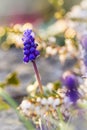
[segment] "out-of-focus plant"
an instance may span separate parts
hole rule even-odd
[[[64,4],[64,0],[48,0],[50,4],[51,4],[53,9],[54,9],[54,17],[58,19],[62,18],[64,16],[65,12],[63,5]]]
[[[32,24],[28,23],[27,23],[23,25],[19,24],[17,24],[9,26],[1,26],[0,29],[0,44],[2,48],[7,49],[11,46],[14,45],[18,48],[21,47],[23,47],[22,40],[21,39],[23,31],[27,29],[25,28],[29,28],[30,29],[31,28],[32,30]]]
[[[0,88],[4,90],[7,86],[18,86],[20,82],[19,81],[18,76],[17,78],[17,74],[18,73],[14,72],[12,73],[8,75],[7,75],[6,79],[2,82],[0,82]],[[0,110],[7,109],[9,108],[9,106],[2,98],[1,96],[0,98],[0,102],[1,106],[0,104]]]
[[[18,86],[20,82],[19,81],[18,76],[17,78],[17,74],[18,73],[14,72],[12,73],[8,75],[7,75],[6,79],[2,82],[0,82],[0,88],[5,88],[6,86],[10,86],[10,85],[14,86]]]
[[[65,59],[71,59],[69,58],[74,59],[74,58],[78,59],[79,51],[79,46],[77,38],[77,34],[75,30],[71,27],[70,28],[68,23],[67,25],[67,20],[61,20],[57,21],[53,24],[49,26],[46,30],[42,29],[39,30],[39,33],[40,39],[38,39],[39,43],[39,49],[40,49],[42,54],[47,57],[54,55],[58,55],[61,62],[63,63],[67,60]],[[75,52],[77,53],[74,53]]]

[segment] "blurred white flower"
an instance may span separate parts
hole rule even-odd
[[[58,98],[57,97],[54,101],[53,106],[54,110],[59,104],[60,106],[60,99]]]

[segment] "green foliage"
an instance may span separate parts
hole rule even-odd
[[[56,8],[63,6],[64,1],[62,0],[47,0]]]
[[[4,101],[0,98],[0,110],[5,110],[9,109],[10,106]]]
[[[7,35],[6,33],[4,36],[0,37],[0,44],[2,44],[5,40],[6,42]]]
[[[4,88],[6,86],[5,82],[0,82],[0,88]]]
[[[56,43],[60,46],[64,46],[65,44],[65,39],[64,35],[60,35],[56,36]]]
[[[54,90],[58,90],[58,88],[61,88],[61,82],[59,81],[55,81],[57,82],[54,82],[53,86],[54,84]]]
[[[6,84],[9,85],[13,85],[18,86],[19,84],[20,83],[18,77],[17,79],[17,74],[18,73],[14,72],[10,74],[9,74],[6,79]]]
[[[0,82],[0,88],[5,88],[8,84],[10,87],[10,85],[14,86],[18,86],[20,82],[17,76],[17,74],[18,73],[14,72],[12,73],[8,75],[7,75],[6,79],[2,82]]]
[[[19,81],[18,76],[17,78],[17,74],[18,73],[14,72],[12,73],[8,75],[7,75],[6,79],[2,82],[0,82],[0,88],[1,90],[4,89],[7,85],[11,86],[9,85],[14,86],[18,86],[20,82]],[[0,101],[0,110],[9,109],[10,107],[5,101],[4,102],[1,96]],[[15,106],[15,108],[16,108],[16,107]]]

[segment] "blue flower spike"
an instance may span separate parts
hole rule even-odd
[[[24,45],[24,50],[23,48],[24,56],[23,61],[26,63],[30,62],[28,61],[32,61],[36,60],[36,59],[40,54],[40,53],[37,49],[37,43],[35,41],[35,35],[33,31],[28,29],[26,30],[24,31],[26,32],[24,32],[22,40]]]
[[[37,79],[40,90],[40,91],[43,95],[43,90],[41,81],[37,67],[35,61],[38,56],[40,56],[40,53],[37,49],[38,44],[35,42],[35,36],[34,32],[30,29],[28,29],[24,31],[22,40],[24,45],[23,51],[24,55],[23,61],[25,62],[23,63],[27,63],[31,61],[33,64],[34,69]]]

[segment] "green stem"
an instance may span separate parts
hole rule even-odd
[[[31,122],[24,117],[19,111],[18,109],[17,111],[18,104],[7,94],[4,90],[0,88],[0,97],[1,97],[7,101],[10,106],[14,109],[18,116],[20,120],[20,122],[21,120],[24,126],[25,126],[27,130],[35,130],[34,127]]]
[[[38,83],[40,90],[41,94],[43,94],[43,90],[41,81],[39,73],[36,65],[35,61],[32,61],[34,69]]]

